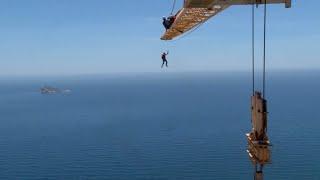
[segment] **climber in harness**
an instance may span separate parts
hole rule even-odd
[[[170,29],[170,28],[174,22],[176,18],[176,17],[177,16],[173,15],[168,17],[166,18],[167,17],[163,17],[163,26],[164,26],[166,30]]]
[[[168,66],[168,62],[166,58],[166,57],[169,53],[169,51],[166,52],[168,53],[164,52],[163,51],[161,58],[162,56],[162,60],[163,62],[161,67],[162,69],[165,63],[167,68]]]

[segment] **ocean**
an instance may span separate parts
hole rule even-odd
[[[248,147],[245,134],[251,130],[250,113],[251,78],[249,73],[162,73],[61,77],[0,78],[0,179],[64,179],[68,180],[97,179],[191,179],[199,180],[208,179],[254,179],[254,167],[246,151]],[[272,162],[264,166],[264,180],[320,180],[320,115],[319,111],[320,91],[320,72],[269,72],[266,95],[268,100],[269,119],[268,134],[271,142]],[[44,84],[63,89],[72,89],[71,94],[59,94],[43,95],[39,90]],[[257,85],[262,84],[257,80]]]

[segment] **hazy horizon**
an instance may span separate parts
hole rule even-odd
[[[213,18],[200,28],[188,36],[177,41],[167,42],[160,41],[160,37],[164,30],[161,23],[161,17],[169,14],[172,3],[172,0],[156,1],[149,1],[143,0],[138,3],[126,0],[120,2],[116,1],[88,0],[50,1],[32,0],[28,1],[4,0],[0,9],[0,22],[2,27],[0,31],[0,76],[34,76],[57,75],[75,75],[88,74],[158,72],[166,71],[173,72],[230,71],[251,71],[251,6],[236,6],[230,8]],[[320,23],[319,19],[320,15],[317,11],[317,6],[320,2],[315,0],[311,0],[306,3],[299,1],[293,1],[292,9],[285,9],[283,5],[268,5],[267,60],[267,70],[283,69],[288,70],[320,70],[320,62],[318,56],[318,48],[320,44]],[[262,7],[257,9],[256,50],[257,66],[261,66],[262,50]],[[165,50],[169,50],[169,69],[164,70],[160,68],[161,64],[160,53]],[[178,1],[175,12],[179,9],[182,1]]]

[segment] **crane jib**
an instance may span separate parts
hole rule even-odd
[[[263,3],[272,4],[284,4],[287,8],[291,7],[291,0],[185,0],[184,3],[183,8],[179,10],[177,14],[175,14],[175,20],[171,27],[165,32],[161,38],[163,40],[171,40],[197,27],[224,10],[229,7],[235,5],[240,5],[265,4]]]

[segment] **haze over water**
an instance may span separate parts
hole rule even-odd
[[[253,179],[254,169],[246,153],[247,145],[245,134],[251,130],[250,117],[250,105],[251,85],[249,73],[215,74],[142,74],[138,75],[87,77],[16,79],[0,79],[0,179]],[[296,180],[307,179],[316,180],[320,179],[320,156],[319,131],[320,119],[319,108],[320,72],[293,72],[291,73],[273,73],[269,75],[267,94],[269,106],[269,135],[272,145],[272,164],[266,166],[264,170],[266,180],[285,179]],[[44,85],[50,85],[60,88],[73,89],[71,94],[42,95],[38,89]]]

